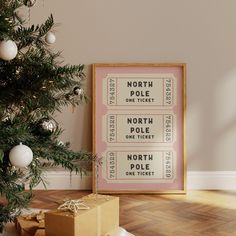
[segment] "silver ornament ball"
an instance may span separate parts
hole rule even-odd
[[[55,120],[52,119],[48,120],[50,119],[46,119],[42,121],[41,125],[43,129],[48,131],[52,132],[56,131],[57,127],[57,124]]]

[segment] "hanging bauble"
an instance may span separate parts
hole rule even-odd
[[[83,89],[78,86],[76,86],[73,90],[74,94],[77,95],[82,95],[83,93]]]
[[[48,132],[52,133],[52,132],[56,131],[58,126],[56,121],[54,119],[44,118],[40,121],[40,127],[41,127],[43,132]]]
[[[18,52],[17,46],[15,42],[11,40],[6,40],[8,41],[1,41],[0,44],[0,58],[7,61],[11,60],[15,58]]]
[[[31,7],[35,5],[36,1],[37,0],[24,0],[24,5],[28,7]]]
[[[33,158],[33,153],[31,149],[27,146],[20,143],[20,144],[14,147],[10,150],[9,157],[11,164],[14,166],[22,168],[22,167],[26,167],[32,162]]]
[[[51,44],[55,43],[56,39],[56,37],[52,32],[48,32],[45,37],[45,39],[46,43]]]

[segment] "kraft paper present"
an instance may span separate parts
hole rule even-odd
[[[119,198],[110,196],[100,195],[96,195],[92,194],[80,199],[90,208],[86,210],[80,210],[75,214],[68,211],[58,211],[60,210],[50,211],[45,213],[45,235],[48,236],[109,236],[106,234],[110,232],[111,236],[118,236],[118,231],[115,230],[119,228]]]
[[[17,231],[20,236],[34,236],[36,231],[37,231],[39,224],[37,221],[32,219],[33,220],[26,220],[24,216],[19,216],[18,218],[17,216],[16,223],[16,227]]]
[[[103,236],[116,236],[120,235],[119,232],[120,232],[119,228],[115,228],[117,229],[114,229],[111,231],[102,235]]]
[[[35,234],[34,236],[45,236],[45,229],[38,229]]]
[[[45,214],[45,235],[48,236],[86,236],[96,236],[97,234],[97,210],[95,206],[94,207],[88,210],[80,210],[75,216],[73,213],[66,211],[61,211],[57,210],[53,211],[50,211]]]
[[[107,232],[112,232],[114,233],[110,236],[116,236],[119,234],[115,234],[115,230],[119,228],[119,198],[117,197],[107,195],[103,195],[97,194],[99,195],[94,194],[90,194],[80,199],[83,200],[87,203],[92,203],[97,205],[98,216],[100,220],[99,225],[100,228],[98,229],[100,233],[98,236],[102,236],[107,234]]]
[[[34,213],[17,217],[15,223],[16,229],[19,235],[22,236],[35,236],[36,232],[40,229],[44,229],[44,213],[45,212],[41,211],[38,213]],[[40,234],[37,236],[43,236],[42,234],[40,235]]]

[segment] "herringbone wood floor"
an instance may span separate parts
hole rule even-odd
[[[191,191],[186,195],[119,195],[120,199],[120,225],[136,236],[207,236],[236,236],[236,192],[216,191]],[[52,209],[58,206],[58,202],[66,198],[73,199],[89,194],[91,192],[85,191],[53,191],[35,191],[35,197],[31,206],[38,208],[47,208]]]

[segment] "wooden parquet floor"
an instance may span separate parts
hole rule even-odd
[[[119,195],[120,199],[120,225],[128,231],[132,233],[136,236],[221,236],[236,236],[236,192],[218,191],[191,191],[186,195]],[[32,203],[31,207],[52,209],[56,207],[61,200],[66,198],[73,199],[89,194],[91,192],[85,191],[35,191],[35,197]]]

